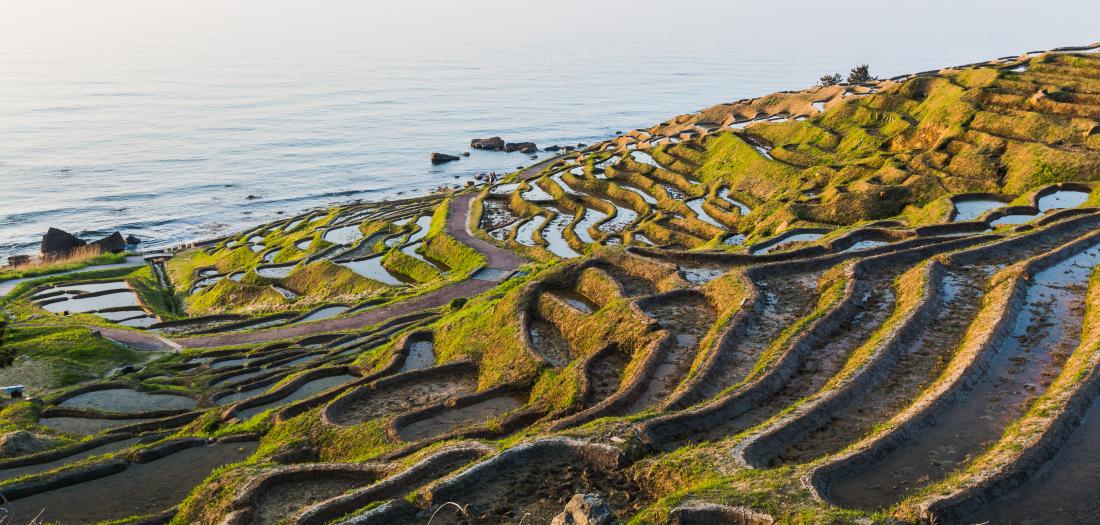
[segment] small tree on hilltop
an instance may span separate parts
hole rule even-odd
[[[842,75],[838,73],[832,74],[827,74],[820,77],[818,83],[819,86],[824,87],[832,86],[840,83],[843,79]]]
[[[867,82],[878,79],[870,75],[869,69],[869,65],[863,64],[851,69],[847,79],[848,83],[855,84]]]

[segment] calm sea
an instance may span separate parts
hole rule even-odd
[[[470,138],[495,135],[544,145],[586,143],[716,103],[811,85],[822,74],[869,62],[875,74],[887,76],[1099,39],[1100,2],[930,1],[919,2],[687,1],[578,2],[415,1],[394,2],[318,0],[294,2],[267,0],[35,0],[0,4],[0,256],[32,251],[44,230],[53,225],[91,237],[119,230],[161,245],[226,233],[290,213],[335,202],[422,194],[444,183],[462,183],[481,171],[506,171],[531,161],[526,155],[474,152],[470,158],[435,168],[428,163],[430,152],[466,152]]]

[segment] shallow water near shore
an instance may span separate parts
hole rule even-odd
[[[539,145],[589,143],[713,104],[812,85],[821,74],[867,63],[882,77],[1049,47],[1091,42],[1100,5],[1073,3],[1073,18],[1056,5],[1035,13],[1027,3],[931,3],[900,16],[850,1],[826,10],[808,2],[677,3],[675,11],[693,20],[691,30],[668,34],[669,4],[645,0],[631,9],[566,0],[549,9],[535,3],[503,9],[492,3],[413,2],[380,9],[377,4],[333,1],[270,8],[259,0],[144,3],[134,0],[94,3],[48,0],[16,4],[0,24],[0,167],[0,256],[35,251],[38,238],[52,225],[92,237],[119,229],[145,239],[144,249],[225,234],[302,210],[335,202],[422,194],[442,184],[463,184],[479,172],[506,172],[532,161],[526,154],[470,150],[470,138],[496,135]],[[471,156],[434,167],[427,160],[432,151],[457,154],[469,150]],[[759,18],[783,23],[782,36],[769,24],[745,24]]]

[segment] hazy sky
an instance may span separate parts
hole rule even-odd
[[[597,57],[614,53],[614,47],[596,48],[594,42],[631,47],[645,46],[706,47],[734,44],[782,45],[783,33],[796,32],[819,35],[822,46],[836,45],[839,51],[860,46],[887,50],[901,46],[940,46],[955,41],[1015,42],[1026,36],[1040,47],[1100,40],[1100,2],[1093,0],[1068,1],[995,1],[943,0],[904,2],[769,0],[765,1],[637,0],[626,2],[571,0],[506,2],[482,0],[408,0],[396,1],[350,0],[31,0],[0,2],[0,53],[16,53],[43,46],[64,50],[64,57],[77,61],[131,46],[146,46],[150,52],[177,51],[182,45],[192,53],[268,52],[279,48],[288,52],[339,52],[340,45],[400,55],[439,52],[441,47],[464,41],[497,41],[503,46],[526,40],[561,46],[587,45]]]

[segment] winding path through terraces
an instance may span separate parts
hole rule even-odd
[[[454,196],[445,229],[448,234],[475,249],[485,257],[490,275],[482,278],[477,274],[465,280],[449,284],[421,295],[353,315],[305,324],[280,327],[250,332],[217,334],[171,340],[153,333],[103,327],[97,329],[103,336],[125,345],[142,350],[165,351],[183,348],[207,348],[258,343],[330,332],[352,330],[378,324],[391,318],[445,305],[456,297],[470,297],[490,289],[498,284],[499,278],[511,273],[523,263],[524,259],[516,253],[503,249],[478,238],[470,232],[468,225],[472,200],[478,195],[472,191]],[[519,175],[524,178],[536,174],[557,158],[552,158],[526,168]]]

